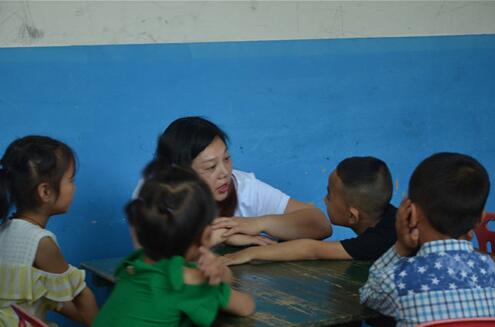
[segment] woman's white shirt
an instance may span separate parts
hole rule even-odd
[[[239,217],[255,217],[272,214],[283,214],[287,206],[290,197],[281,191],[257,179],[254,173],[248,173],[236,170],[233,170],[233,180],[237,195],[237,206],[234,213],[234,216]]]
[[[257,179],[254,173],[249,173],[237,170],[233,170],[232,177],[237,195],[237,205],[234,214],[237,217],[255,217],[272,214],[283,214],[287,206],[290,197],[286,194],[279,190]],[[137,198],[139,192],[144,181],[145,180],[141,179],[135,189],[132,195],[133,199]]]

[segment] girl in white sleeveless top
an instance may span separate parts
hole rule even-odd
[[[0,319],[0,326],[18,326],[18,320],[10,305],[16,304],[44,321],[46,310],[55,310],[71,319],[90,326],[98,310],[94,296],[90,289],[86,287],[84,272],[66,263],[53,233],[44,229],[51,215],[66,213],[70,205],[75,191],[73,180],[75,172],[75,160],[73,152],[68,146],[56,140],[41,136],[27,136],[11,143],[0,161]],[[15,212],[9,217],[10,209],[15,206]]]

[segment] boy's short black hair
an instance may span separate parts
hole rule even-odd
[[[392,195],[393,184],[390,172],[386,164],[382,160],[369,156],[364,157],[351,157],[344,160],[339,163],[336,169],[336,173],[342,182],[344,187],[344,198],[348,204],[361,210],[376,218],[379,218],[388,205]]]
[[[478,161],[469,156],[457,153],[449,153],[445,152],[435,154],[422,161],[414,171],[409,183],[409,197],[411,201],[419,206],[433,227],[439,232],[454,238],[458,238],[468,232],[480,221],[490,187],[490,183],[487,171]]]

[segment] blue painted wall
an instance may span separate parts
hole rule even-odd
[[[407,189],[407,181],[413,169],[425,156],[438,151],[459,151],[475,156],[493,173],[495,166],[495,145],[492,128],[495,122],[495,35],[480,36],[428,37],[293,41],[241,42],[120,46],[100,46],[0,49],[0,148],[2,152],[14,138],[34,133],[49,135],[69,143],[78,154],[80,167],[77,176],[78,191],[69,214],[51,219],[48,228],[56,233],[66,258],[75,264],[88,259],[125,255],[131,248],[122,208],[132,192],[144,164],[152,157],[157,136],[173,120],[184,115],[203,115],[215,121],[229,133],[234,163],[238,169],[255,172],[257,176],[298,199],[311,202],[322,208],[328,174],[340,160],[352,155],[375,155],[388,163],[396,182],[393,203],[398,204]],[[338,239],[353,235],[349,230],[337,228],[333,238]],[[494,193],[489,197],[488,208],[495,211]]]

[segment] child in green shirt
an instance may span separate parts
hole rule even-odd
[[[211,236],[211,223],[216,215],[215,205],[209,187],[196,176],[195,172],[174,166],[155,173],[145,181],[137,197],[125,207],[129,223],[134,229],[142,248],[134,252],[125,259],[116,272],[117,281],[113,291],[94,322],[94,327],[131,326],[147,327],[156,326],[183,326],[192,325],[207,326],[211,325],[220,309],[236,315],[250,315],[254,310],[254,302],[250,295],[231,289],[232,274],[219,258],[208,250]]]

